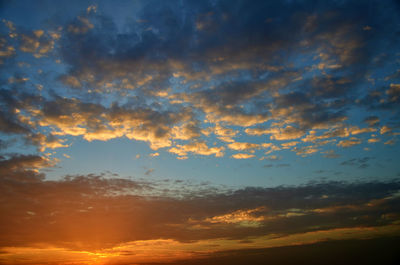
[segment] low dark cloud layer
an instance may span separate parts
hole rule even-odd
[[[1,247],[19,246],[21,247],[40,244],[47,244],[74,249],[100,249],[138,240],[172,239],[183,242],[224,238],[241,240],[261,235],[273,235],[286,236],[294,234],[331,229],[361,227],[377,227],[396,224],[400,210],[398,206],[400,185],[399,181],[385,182],[355,183],[329,182],[293,187],[258,188],[254,187],[235,190],[225,190],[206,185],[200,190],[180,189],[166,194],[167,184],[145,181],[137,181],[104,176],[89,175],[85,176],[68,176],[58,181],[46,180],[32,169],[42,167],[45,159],[34,156],[14,156],[1,161],[2,175],[0,182],[2,203],[0,212],[3,217],[0,225],[2,237]]]
[[[398,263],[399,259],[396,247],[399,243],[399,237],[388,237],[388,238],[364,240],[343,240],[339,241],[318,243],[306,245],[261,249],[226,251],[215,253],[211,255],[200,258],[174,261],[173,263],[167,263],[165,264],[186,265],[201,265],[206,264],[215,265],[213,264],[223,265],[227,264],[232,265],[246,264],[249,263],[257,265],[261,265],[267,262],[272,265],[301,264],[313,265],[322,264],[339,264],[343,263],[360,264],[372,264],[382,263],[394,265]],[[140,263],[144,265],[154,265],[157,263]]]

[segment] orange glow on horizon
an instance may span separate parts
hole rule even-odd
[[[48,246],[26,247],[6,247],[1,249],[0,260],[1,264],[47,264],[62,265],[89,264],[96,265],[133,263],[158,262],[169,262],[186,259],[204,257],[220,251],[239,250],[257,248],[268,248],[311,244],[327,240],[328,237],[331,240],[360,239],[365,239],[386,236],[400,236],[400,225],[388,225],[380,227],[363,227],[341,228],[294,234],[284,236],[276,235],[272,235],[248,238],[248,242],[244,242],[240,240],[226,239],[216,239],[202,240],[194,242],[181,242],[171,239],[142,240],[123,243],[117,246],[111,248],[94,251],[83,251],[73,250]]]

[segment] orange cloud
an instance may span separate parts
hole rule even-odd
[[[88,32],[90,30],[94,28],[94,26],[89,20],[87,17],[78,16],[75,22],[75,23],[69,25],[68,27],[68,31],[74,34],[84,34]]]
[[[215,155],[215,157],[221,157],[225,154],[223,152],[225,148],[223,147],[208,147],[206,143],[204,142],[195,142],[184,145],[176,145],[176,147],[170,148],[168,152],[176,154],[181,157],[186,157],[188,153],[192,153],[202,155],[208,156],[209,155]]]
[[[36,170],[42,168],[50,167],[54,165],[57,161],[56,160],[52,160],[44,156],[30,155],[13,155],[15,156],[8,157],[8,159],[1,156],[0,159],[0,173],[4,175],[11,175],[17,172],[27,170]]]
[[[337,146],[344,147],[350,147],[352,146],[361,144],[361,140],[357,138],[353,137],[352,136],[349,140],[345,140],[339,141],[339,144],[338,142]]]
[[[229,148],[233,150],[242,151],[251,149],[255,149],[260,147],[260,145],[252,143],[240,142],[234,142],[227,145],[228,147]]]
[[[214,223],[219,223],[238,224],[242,226],[245,226],[252,227],[261,225],[260,222],[265,220],[265,216],[257,216],[258,213],[261,213],[266,211],[266,207],[257,207],[259,208],[244,210],[240,210],[230,213],[205,219],[205,222]]]
[[[231,157],[235,159],[247,159],[255,157],[255,155],[253,154],[240,153],[236,154],[233,154]]]
[[[289,140],[296,139],[302,137],[305,133],[304,131],[298,128],[288,125],[287,127],[283,128],[270,128],[266,129],[256,128],[249,128],[245,130],[246,133],[250,135],[257,135],[271,134],[270,138],[276,140]]]
[[[55,42],[54,41],[51,36],[49,36],[42,30],[37,30],[32,32],[28,35],[24,34],[20,34],[21,45],[19,47],[21,51],[29,53],[32,53],[34,57],[39,58],[46,56],[49,52],[53,50]]]
[[[53,149],[60,148],[65,147],[63,148],[70,146],[67,144],[65,144],[66,140],[60,139],[51,134],[47,136],[40,133],[37,134],[28,136],[28,140],[32,142],[34,145],[38,146],[38,151],[43,152],[47,149]]]

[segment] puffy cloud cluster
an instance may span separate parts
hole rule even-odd
[[[179,159],[186,159],[188,154],[188,153],[192,153],[202,155],[215,155],[215,157],[219,157],[223,156],[224,147],[208,147],[205,142],[195,142],[185,145],[177,145],[177,146],[170,149],[169,148],[169,152],[177,154]]]
[[[248,151],[262,149],[257,147],[245,148],[235,139],[244,132],[260,146],[266,144],[263,136],[267,135],[275,147],[274,151],[289,149],[300,155],[327,151],[321,146],[336,143],[336,147],[348,147],[364,143],[395,142],[396,131],[399,126],[391,115],[398,109],[399,94],[398,75],[389,73],[382,81],[374,76],[382,61],[393,63],[383,52],[384,47],[392,47],[391,29],[399,18],[392,12],[393,21],[389,23],[381,16],[368,16],[369,5],[349,1],[320,5],[311,12],[309,4],[300,2],[290,4],[274,1],[270,3],[237,1],[233,5],[221,0],[213,3],[180,3],[180,8],[173,8],[172,2],[162,3],[155,8],[147,2],[136,15],[138,20],[126,22],[126,28],[121,32],[120,25],[98,8],[84,9],[73,18],[48,28],[27,30],[7,20],[3,21],[3,36],[0,40],[0,56],[11,70],[15,68],[15,61],[9,58],[17,56],[19,52],[32,53],[40,66],[47,56],[63,67],[54,74],[34,73],[35,67],[10,71],[9,83],[2,90],[2,106],[0,114],[0,130],[6,134],[20,134],[28,142],[38,146],[38,151],[69,146],[62,137],[80,136],[89,141],[96,140],[105,141],[119,137],[148,142],[152,149],[166,148],[180,158],[187,157],[188,153],[222,156],[223,150]],[[378,111],[362,117],[369,127],[363,127],[352,114],[354,106]],[[371,134],[392,127],[391,137]],[[259,156],[254,153],[243,155],[232,153],[232,157]],[[353,9],[361,10],[358,19],[354,19]],[[375,82],[372,89],[363,90],[370,82]],[[218,139],[217,147],[208,148],[215,141],[214,136]],[[322,148],[306,146],[309,141]],[[296,139],[298,146],[287,144]],[[369,134],[356,139],[354,135]],[[44,70],[49,73],[50,64]],[[28,64],[36,65],[33,59]],[[35,91],[32,86],[41,87]]]

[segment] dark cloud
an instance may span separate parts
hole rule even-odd
[[[169,238],[184,242],[194,240],[223,238],[241,239],[262,234],[290,234],[317,230],[362,226],[375,226],[388,225],[395,221],[392,217],[399,213],[397,192],[400,188],[399,181],[362,183],[322,183],[296,187],[250,188],[228,191],[209,186],[190,190],[168,187],[168,182],[163,184],[93,175],[83,176],[68,176],[60,180],[46,180],[37,173],[28,169],[41,166],[44,159],[33,156],[18,156],[2,161],[1,196],[3,203],[0,210],[3,217],[1,222],[2,246],[27,246],[38,243],[44,243],[76,249],[81,247],[83,241],[86,249],[103,248],[130,241]],[[388,218],[382,218],[386,213]],[[26,168],[22,171],[17,169]]]
[[[383,110],[390,111],[394,114],[397,114],[398,106],[400,102],[400,84],[391,83],[386,86],[379,88],[381,89],[376,89],[372,90],[360,100],[360,104],[367,106],[370,110]]]
[[[368,124],[369,126],[373,126],[377,124],[379,124],[380,120],[379,117],[375,116],[368,116],[368,117],[364,119],[364,122]]]
[[[179,260],[172,263],[166,263],[164,264],[189,265],[223,265],[227,264],[232,265],[237,265],[249,263],[257,265],[265,264],[266,260],[270,265],[291,264],[295,263],[301,265],[306,264],[310,265],[325,264],[340,264],[344,263],[357,264],[375,264],[383,262],[386,264],[397,264],[398,260],[398,255],[396,246],[400,243],[399,237],[386,237],[388,238],[355,240],[346,240],[317,243],[306,245],[301,245],[275,248],[253,249],[241,249],[230,251],[222,251],[207,255],[200,258]],[[138,263],[142,265],[155,265],[159,263]]]
[[[337,158],[341,156],[334,152],[336,151],[333,150],[329,150],[324,152],[323,151],[324,155],[323,156],[327,158]]]
[[[20,122],[17,117],[16,109],[24,106],[23,102],[19,101],[18,92],[13,92],[10,90],[0,89],[0,131],[7,134],[25,134],[30,132],[30,128],[26,125]]]
[[[266,168],[270,168],[274,167],[281,168],[290,167],[291,165],[287,163],[282,163],[278,164],[267,164],[262,167]]]
[[[19,171],[23,172],[28,169],[28,170],[51,166],[50,160],[44,157],[36,155],[25,155],[13,154],[6,157],[2,156],[0,162],[0,171],[3,176],[7,176]]]
[[[270,3],[237,1],[233,4],[220,1],[212,5],[208,3],[196,4],[192,2],[176,3],[181,8],[172,8],[172,3],[159,3],[155,9],[151,2],[144,7],[140,16],[144,22],[131,25],[132,30],[122,34],[115,30],[115,25],[106,17],[99,15],[83,18],[88,21],[92,20],[95,25],[92,30],[87,30],[86,34],[77,38],[75,33],[67,32],[64,42],[65,60],[71,64],[70,73],[74,76],[62,80],[75,80],[75,74],[79,74],[77,80],[101,86],[108,82],[121,80],[126,77],[137,88],[147,74],[152,76],[152,82],[168,85],[167,81],[175,71],[187,79],[234,72],[241,69],[264,74],[271,65],[290,63],[290,58],[270,56],[275,52],[281,52],[295,47],[305,53],[310,53],[314,47],[318,47],[319,51],[327,56],[326,60],[338,60],[334,64],[341,68],[346,65],[345,69],[351,69],[352,79],[355,73],[363,75],[356,67],[369,58],[364,48],[362,26],[368,22],[369,16],[365,15],[355,20],[352,13],[344,10],[365,10],[365,14],[369,13],[370,6],[351,2],[312,6],[306,3],[297,2],[290,5],[276,1]],[[311,92],[318,98],[339,98],[348,95],[354,80],[349,83],[342,74],[332,77],[321,77],[311,81]],[[255,90],[254,86],[244,85],[240,82],[226,90],[227,85],[222,84],[222,90],[206,92],[217,93],[221,97],[209,97],[222,106],[230,105],[260,93],[260,89]],[[90,74],[94,74],[94,80],[86,79]],[[268,87],[270,82],[266,82],[261,91]],[[330,16],[318,15],[326,13],[330,12]],[[301,45],[302,41],[307,42],[308,46]],[[222,60],[214,61],[218,55]]]
[[[0,131],[4,133],[10,134],[21,133],[26,133],[30,131],[27,128],[20,124],[16,122],[16,119],[11,119],[13,118],[12,115],[10,120],[10,116],[2,112],[0,112]]]
[[[361,158],[354,158],[341,162],[340,165],[353,166],[355,166],[362,169],[365,168],[369,167],[369,166],[368,162],[373,159],[375,158],[373,157],[365,157]]]

